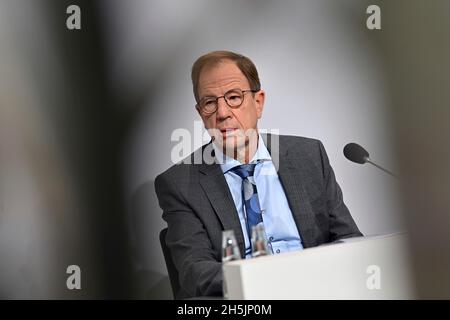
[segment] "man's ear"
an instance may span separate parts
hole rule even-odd
[[[199,108],[196,106],[195,107],[195,108],[201,118],[202,118],[203,120],[202,115]]]
[[[265,98],[265,93],[264,89],[259,91],[255,93],[255,98],[257,115],[258,119],[260,119],[262,115],[264,106]]]

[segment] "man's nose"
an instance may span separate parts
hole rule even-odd
[[[218,120],[226,119],[227,118],[231,116],[231,113],[230,108],[227,104],[224,97],[222,97],[218,99],[217,104],[217,116]]]

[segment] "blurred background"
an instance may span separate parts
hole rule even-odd
[[[448,193],[450,189],[450,109],[449,105],[450,5],[447,1],[361,1],[357,0],[285,1],[254,0],[248,1],[100,0],[96,1],[0,0],[0,257],[0,298],[115,298],[170,299],[172,295],[158,236],[165,226],[153,187],[154,177],[172,165],[171,150],[178,143],[170,138],[174,130],[183,128],[192,133],[192,151],[202,144],[193,140],[200,119],[195,111],[189,70],[197,57],[212,50],[232,50],[250,57],[256,65],[267,97],[260,128],[319,139],[323,142],[344,194],[344,199],[361,231],[367,236],[407,231],[411,234],[411,260],[418,298],[450,298],[450,242]],[[347,142],[358,142],[369,150],[372,160],[400,174],[399,182],[373,167],[354,164],[344,158],[342,150]],[[66,267],[73,264],[79,265],[82,271],[82,290],[68,290]],[[68,30],[66,9],[71,3],[81,7],[81,30]],[[368,30],[366,9],[371,3],[381,7],[381,30]]]

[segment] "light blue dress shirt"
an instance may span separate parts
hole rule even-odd
[[[274,254],[303,249],[300,235],[296,225],[286,197],[270,154],[265,145],[261,135],[258,136],[258,147],[256,152],[250,163],[257,163],[254,174],[254,180],[256,184],[264,226],[269,246]],[[219,162],[232,195],[239,217],[242,230],[244,234],[246,258],[251,257],[251,243],[247,232],[245,211],[242,199],[241,186],[242,188],[242,179],[235,173],[229,170],[242,164],[238,161],[226,155],[213,143],[216,158]]]

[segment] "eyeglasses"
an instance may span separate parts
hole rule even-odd
[[[218,108],[218,100],[223,97],[228,106],[234,109],[239,108],[242,104],[244,100],[244,94],[247,92],[251,92],[255,93],[260,90],[247,90],[233,89],[226,92],[223,96],[215,97],[211,96],[202,98],[197,104],[196,106],[202,114],[210,115],[216,112]]]

